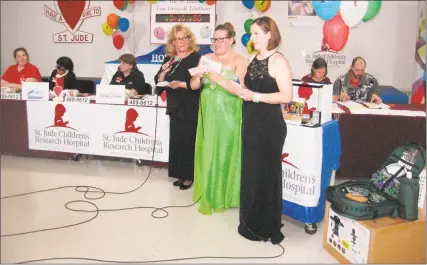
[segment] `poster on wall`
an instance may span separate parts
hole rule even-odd
[[[300,48],[302,59],[306,65],[306,69],[311,69],[312,64],[316,59],[321,58],[325,59],[327,63],[329,72],[339,73],[341,74],[348,70],[349,62],[344,50],[338,52],[333,50],[326,42],[324,35],[301,34],[300,39]]]
[[[313,27],[317,25],[322,22],[315,11],[313,7],[312,1],[288,1],[288,25],[294,27]]]
[[[73,1],[61,0],[55,0],[53,3],[54,8],[46,5],[44,7],[44,12],[46,16],[56,23],[62,23],[66,30],[53,34],[53,39],[54,43],[93,43],[93,33],[86,32],[81,29],[83,22],[87,19],[98,16],[101,16],[101,7],[97,6],[90,7],[90,0]]]
[[[426,10],[425,3],[419,2],[418,10],[419,10],[418,14],[417,34],[417,38],[415,46],[415,79],[412,88],[412,94],[411,103],[416,104],[425,104],[426,82],[426,37],[427,39],[426,30]]]
[[[167,41],[168,34],[173,26],[178,23],[182,23],[188,26],[195,35],[197,44],[206,45],[211,44],[210,39],[212,37],[216,22],[216,4],[209,5],[205,2],[195,1],[157,1],[156,3],[151,5],[151,17],[150,38],[152,44],[165,44]]]
[[[327,243],[341,254],[353,264],[366,264],[368,260],[370,237],[370,230],[363,226],[358,222],[342,216],[336,213],[331,209],[329,209],[329,214],[327,217]]]

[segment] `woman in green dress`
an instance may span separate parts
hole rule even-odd
[[[235,42],[235,32],[233,27],[229,22],[216,27],[212,41],[214,48],[214,53],[206,55],[209,59],[222,64],[221,74],[209,72],[192,76],[191,85],[192,90],[202,89],[199,110],[195,152],[195,171],[193,200],[200,202],[199,212],[206,215],[210,215],[214,212],[222,212],[228,208],[240,206],[241,150],[242,100],[238,94],[243,90],[237,83],[243,83],[247,67],[247,62],[246,58],[232,51],[232,46]]]

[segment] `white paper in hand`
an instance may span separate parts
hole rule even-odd
[[[207,72],[205,71],[207,70],[203,67],[201,66],[197,66],[199,67],[192,68],[188,70],[191,76],[192,76],[199,74]]]
[[[160,81],[162,82],[159,82],[155,85],[158,87],[165,87],[169,85],[169,82],[165,81]]]
[[[204,67],[208,72],[214,72],[220,74],[221,74],[222,66],[222,64],[211,59],[205,56],[202,56],[200,60],[200,66]]]

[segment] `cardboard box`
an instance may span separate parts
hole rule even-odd
[[[389,217],[380,218],[375,220],[359,221],[354,220],[341,216],[330,209],[328,202],[326,208],[324,231],[324,247],[335,259],[341,263],[404,263],[416,263],[426,264],[426,218],[422,211],[419,212],[419,219],[416,221],[408,221],[398,218],[393,219]]]

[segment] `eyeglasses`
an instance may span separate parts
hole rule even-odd
[[[177,38],[176,41],[179,42],[186,42],[190,39],[188,37],[184,37],[182,38]]]
[[[210,38],[211,42],[213,43],[217,42],[220,43],[224,42],[224,40],[229,38],[230,37],[227,37],[223,38]]]

